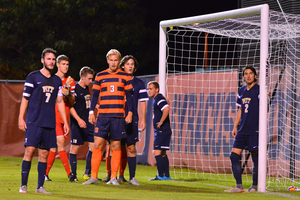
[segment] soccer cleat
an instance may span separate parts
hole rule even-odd
[[[22,185],[19,190],[19,194],[20,193],[26,194],[27,192],[27,186],[26,185]]]
[[[150,179],[150,181],[159,180],[164,180],[164,177],[157,176],[154,178]]]
[[[106,184],[119,185],[120,185],[116,178],[112,178],[111,180],[106,183]]]
[[[74,182],[75,180],[76,178],[78,182],[77,176],[73,173],[71,172],[68,177],[68,178],[70,182]]]
[[[165,176],[164,175],[163,180],[172,180],[172,178],[171,177],[167,177]]]
[[[257,192],[257,188],[252,186],[248,189],[247,193],[248,192]]]
[[[138,179],[133,178],[127,182],[130,184],[133,185],[140,185],[137,180]]]
[[[93,179],[95,178],[91,177],[85,182],[81,184],[83,184],[87,185],[92,184],[97,184],[98,183],[98,179]]]
[[[127,181],[124,177],[123,175],[119,175],[118,182],[127,182]]]
[[[103,182],[109,182],[111,178],[111,175],[107,175],[102,181]]]
[[[227,190],[223,191],[225,192],[234,193],[244,193],[245,192],[244,189],[238,188],[237,187]]]
[[[77,177],[75,177],[74,180],[74,182],[78,182],[79,181]]]
[[[91,176],[91,175],[84,174],[83,177],[83,178],[86,182]]]
[[[52,193],[47,191],[42,187],[38,188],[40,189],[36,189],[36,193],[50,194],[52,194]]]
[[[44,175],[45,177],[45,181],[52,181],[49,177],[48,175]]]

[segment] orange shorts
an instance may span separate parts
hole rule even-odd
[[[59,137],[64,137],[65,139],[65,141],[68,137],[69,136],[65,135],[64,130],[64,124],[63,124],[59,122],[57,122],[56,125],[56,136]]]

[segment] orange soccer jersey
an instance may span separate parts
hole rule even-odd
[[[98,73],[97,72],[93,86],[93,90],[100,90],[100,95],[98,101],[99,105],[98,116],[103,117],[114,117],[125,118],[125,91],[132,90],[131,79],[129,75],[123,71],[118,69],[116,72],[111,72],[107,69],[103,71]]]
[[[57,103],[55,103],[56,119],[56,124],[64,124],[64,123],[61,116],[57,106]],[[65,104],[66,110],[66,114],[68,122],[69,122],[69,108],[70,110],[69,106],[66,105],[66,102]],[[73,82],[72,80],[70,91],[74,91],[75,89],[75,82],[73,78]],[[63,87],[65,85],[68,78],[69,77],[65,77],[62,81],[62,82]]]

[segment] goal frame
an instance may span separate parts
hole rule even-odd
[[[269,7],[267,3],[260,5],[244,8],[210,14],[184,18],[168,20],[161,21],[159,27],[159,77],[160,91],[164,96],[166,92],[166,82],[166,65],[167,61],[166,52],[166,32],[168,27],[178,26],[196,23],[201,23],[215,21],[225,19],[234,18],[258,14],[262,15],[261,16],[260,49],[260,76],[259,80],[260,90],[259,115],[259,152],[258,175],[258,192],[266,192],[267,159],[267,102],[268,100],[266,79],[267,79],[268,52],[269,44],[269,39],[268,35],[269,31]]]

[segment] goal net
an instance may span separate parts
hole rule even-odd
[[[300,168],[299,125],[300,127],[299,84],[300,32],[300,16],[272,11],[267,11],[268,20],[267,27],[266,55],[262,54],[262,30],[263,26],[261,12],[255,6],[255,11],[247,12],[249,8],[202,16],[171,20],[161,22],[160,43],[160,73],[159,82],[166,85],[161,92],[165,94],[171,103],[171,124],[173,133],[168,154],[173,173],[176,178],[201,177],[217,177],[221,180],[228,179],[234,179],[231,170],[230,155],[234,138],[231,134],[237,114],[236,100],[238,88],[244,85],[242,74],[243,67],[252,66],[258,71],[258,81],[262,89],[260,95],[265,97],[265,103],[261,99],[260,118],[260,148],[259,173],[265,173],[267,181],[259,182],[269,188],[276,188],[299,184]],[[244,170],[243,183],[252,184],[252,170],[253,164],[250,156]],[[245,162],[248,153],[246,149],[242,155],[242,163]],[[261,115],[262,110],[265,110],[265,115]],[[270,93],[269,98],[266,93]]]

